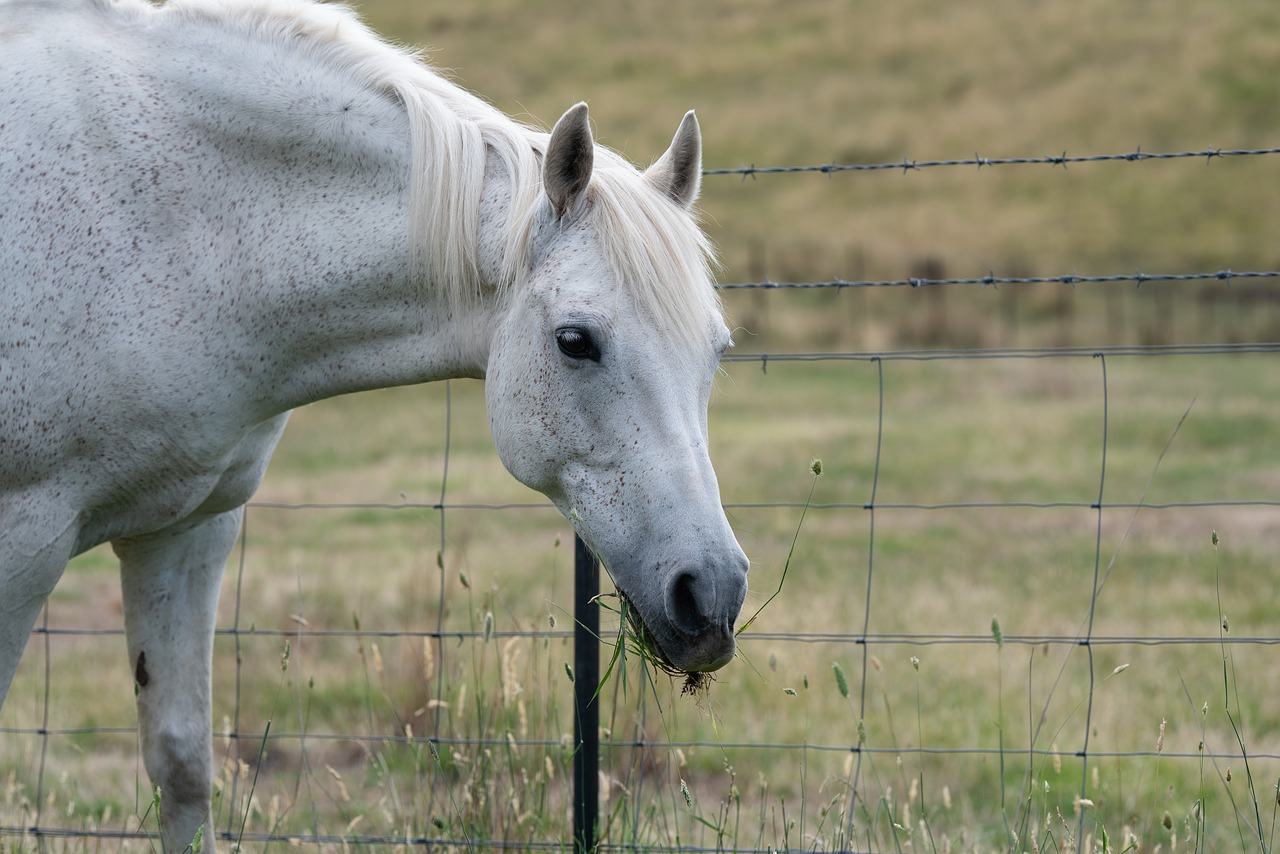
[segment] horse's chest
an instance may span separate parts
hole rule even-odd
[[[98,503],[82,538],[86,546],[109,540],[163,530],[193,517],[211,515],[235,509],[248,501],[257,489],[286,421],[286,414],[254,427],[226,454],[209,463],[197,465],[185,456],[159,454],[146,465],[136,468],[125,477],[114,479],[113,488]]]

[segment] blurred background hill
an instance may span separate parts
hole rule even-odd
[[[706,168],[1042,156],[1280,146],[1280,4],[1267,0],[1207,4],[1190,0],[1115,0],[876,3],[847,0],[719,0],[606,3],[491,0],[463,3],[364,0],[358,9],[376,29],[405,43],[429,48],[432,62],[506,112],[548,125],[574,100],[588,100],[599,139],[644,166],[663,151],[683,111],[696,108],[704,129]],[[795,175],[708,176],[702,210],[725,261],[724,282],[1121,274],[1275,269],[1280,258],[1270,234],[1280,205],[1280,156],[1227,159],[1023,166]],[[1171,340],[1275,338],[1280,328],[1268,289],[1241,287],[1219,299],[1226,286],[1178,284],[1104,300],[1104,288],[1022,287],[1016,295],[818,294],[801,297],[754,293],[729,295],[742,346],[875,347],[921,344],[968,346],[1016,343],[1029,331],[1039,343],[1151,343]],[[1178,293],[1157,306],[1161,289]]]

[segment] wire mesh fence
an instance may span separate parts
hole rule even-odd
[[[599,837],[601,850],[1094,850],[1097,845],[1271,851],[1280,781],[1276,589],[1280,462],[1273,438],[1280,392],[1274,339],[1155,344],[886,347],[730,354],[711,409],[712,443],[726,506],[754,566],[745,618],[764,606],[740,641],[740,656],[707,687],[694,690],[647,670],[624,650],[611,662],[620,623],[607,587],[602,598],[606,679],[600,684]],[[238,559],[228,571],[215,649],[216,840],[241,848],[570,850],[575,668],[570,532],[546,503],[507,478],[488,446],[479,384],[465,381],[337,401],[302,410],[245,522]],[[15,850],[153,850],[162,806],[140,768],[113,565],[101,550],[79,558],[46,610],[0,719],[0,835]],[[1039,285],[1126,289],[1273,280],[1280,273],[1217,271],[1188,273],[732,282],[725,291],[869,291],[947,286],[995,316],[994,292]],[[710,170],[708,176],[1066,163],[1275,154],[1274,150],[1217,150],[1174,154],[927,161],[852,167]]]

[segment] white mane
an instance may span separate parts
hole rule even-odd
[[[349,7],[306,0],[170,0],[159,8],[144,0],[93,0],[102,9],[128,17],[158,16],[213,21],[283,46],[289,44],[340,65],[369,87],[395,93],[407,109],[412,134],[411,223],[412,258],[415,275],[446,289],[451,305],[467,305],[481,297],[476,229],[487,154],[490,150],[502,161],[513,184],[502,289],[518,286],[530,263],[530,237],[541,207],[541,160],[548,134],[520,124],[446,79],[423,62],[420,52],[392,46],[366,27]],[[719,298],[709,283],[715,254],[693,218],[650,187],[634,167],[612,151],[597,146],[594,175],[587,199],[607,258],[641,307],[673,334],[689,340],[704,336],[707,316],[719,317]]]

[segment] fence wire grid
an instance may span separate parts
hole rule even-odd
[[[691,698],[626,660],[603,685],[601,850],[769,851],[780,850],[1031,850],[1089,850],[1104,838],[1205,846],[1217,822],[1246,850],[1271,850],[1280,773],[1280,714],[1272,700],[1280,638],[1271,604],[1280,461],[1267,444],[1274,411],[1265,394],[1280,342],[1202,344],[740,353],[723,360],[727,401],[712,404],[713,459],[739,438],[721,423],[745,417],[777,434],[753,449],[752,465],[720,472],[726,507],[754,560],[749,616],[776,586],[780,598],[740,640],[742,654],[706,695]],[[215,646],[215,748],[220,764],[215,839],[246,848],[568,850],[569,651],[574,638],[562,525],[545,502],[486,480],[494,461],[475,462],[477,394],[451,382],[432,392],[443,448],[414,448],[429,459],[435,495],[398,501],[292,498],[282,488],[249,505]],[[67,707],[68,688],[102,651],[124,662],[122,628],[93,604],[104,569],[89,561],[82,591],[73,571],[44,613],[0,722],[0,839],[13,850],[155,849],[158,837],[125,689],[78,697],[90,710]],[[725,283],[725,291],[1160,283],[1273,281],[1280,272],[1223,270],[1183,273]],[[1280,149],[1208,149],[1201,151],[706,170],[707,177],[1199,159],[1276,155]],[[328,567],[327,584],[407,566],[395,589],[311,587],[302,568],[352,550],[373,553],[376,563]],[[113,797],[74,778],[98,771],[97,752],[117,757],[105,788],[132,782],[131,798]],[[790,473],[807,454],[823,457],[825,473],[811,485]],[[542,541],[516,555],[489,548],[512,535]],[[1160,674],[1113,698],[1108,691],[1145,668]],[[957,459],[942,453],[944,431],[965,444]],[[812,443],[813,422],[845,423]],[[510,576],[546,575],[541,587]],[[262,579],[283,574],[285,592]],[[1001,802],[983,817],[976,802]],[[407,540],[383,555],[379,542]]]

